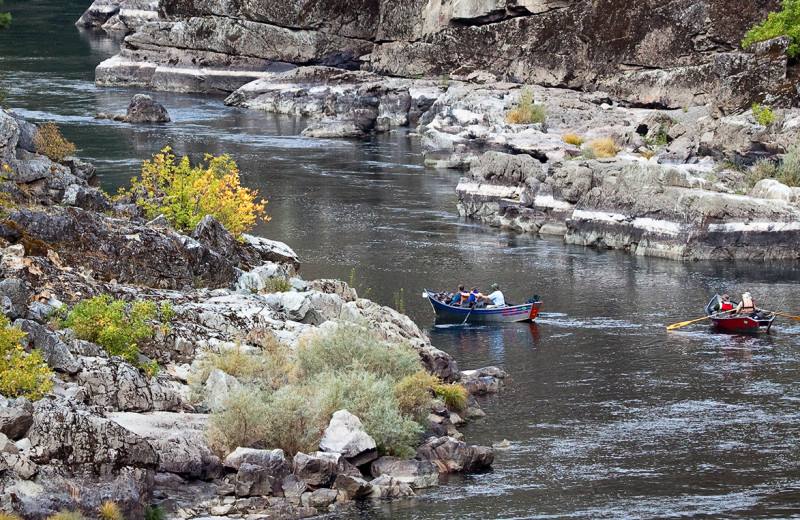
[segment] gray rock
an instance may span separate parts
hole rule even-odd
[[[384,456],[373,462],[370,467],[370,471],[373,477],[378,477],[382,475],[387,475],[400,482],[406,483],[413,489],[418,489],[437,486],[439,478],[439,472],[434,464],[430,461],[414,460],[405,460],[394,457]]]
[[[241,386],[238,380],[234,377],[226,373],[219,369],[213,369],[205,383],[204,392],[206,396],[206,402],[213,410],[221,407],[228,396],[230,391]]]
[[[377,446],[374,440],[365,431],[360,419],[346,410],[340,410],[334,413],[329,424],[324,433],[319,445],[319,451],[340,453],[353,465],[360,466],[378,458]]]
[[[128,107],[124,122],[133,123],[146,123],[169,122],[170,117],[166,109],[159,103],[150,96],[145,94],[136,94],[132,99]]]
[[[300,501],[303,494],[307,491],[308,487],[305,482],[304,482],[291,473],[284,478],[281,486],[285,498],[292,503],[299,504]]]
[[[338,475],[333,485],[334,489],[344,492],[349,500],[359,499],[368,496],[372,491],[372,484],[371,484],[362,478],[348,475]]]
[[[291,472],[291,466],[285,458],[282,450],[262,450],[239,447],[226,457],[223,463],[226,468],[234,469],[238,472],[234,483],[237,496],[278,495],[284,494],[286,487],[292,489],[291,482],[285,481]]]
[[[429,438],[417,451],[417,459],[432,462],[442,473],[461,472],[473,472],[490,467],[494,459],[493,449],[487,447],[469,446],[462,441],[449,437],[441,437],[439,438]]]
[[[249,247],[236,240],[233,236],[217,219],[210,215],[207,215],[198,223],[191,233],[191,237],[203,245],[219,254],[241,268],[245,268],[258,265],[261,259],[258,251],[253,247]]]
[[[367,497],[374,498],[402,498],[416,495],[411,487],[406,483],[384,474],[371,481],[372,490]]]
[[[244,463],[240,465],[235,478],[235,493],[237,497],[260,496],[273,494],[274,491],[282,491],[281,484],[281,480],[276,480],[267,467]]]
[[[65,204],[81,208],[87,210],[103,212],[111,209],[112,203],[102,191],[96,188],[91,188],[75,184],[71,184],[65,189],[62,201]]]
[[[12,440],[18,440],[25,436],[33,422],[33,417],[31,413],[23,409],[15,407],[5,407],[0,409],[0,432]]]
[[[338,496],[338,492],[336,490],[325,488],[321,488],[313,491],[304,493],[301,498],[301,502],[304,507],[321,508],[326,508],[335,502]]]
[[[27,350],[38,349],[42,354],[44,359],[54,370],[72,375],[77,373],[80,369],[80,365],[70,351],[69,347],[59,339],[57,335],[43,326],[31,320],[17,320],[13,324],[24,332],[26,332],[23,342]]]
[[[337,463],[322,454],[308,455],[300,452],[294,456],[292,472],[297,477],[308,485],[316,487],[329,486],[335,479],[337,472]]]
[[[24,281],[17,278],[7,278],[0,281],[0,300],[2,303],[2,312],[11,320],[24,317],[26,313],[31,293]]]

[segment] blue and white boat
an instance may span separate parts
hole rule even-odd
[[[451,305],[447,297],[442,295],[447,293],[437,293],[425,289],[424,294],[429,300],[437,317],[437,321],[455,323],[465,322],[476,323],[531,322],[537,317],[542,302],[535,298],[521,305],[497,307],[483,307],[479,304],[473,307],[455,305]]]

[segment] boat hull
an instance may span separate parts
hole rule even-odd
[[[488,308],[475,308],[452,306],[439,301],[434,298],[435,293],[425,290],[426,294],[433,308],[438,322],[455,323],[467,322],[472,323],[495,323],[528,322],[532,321],[537,317],[542,301],[537,301],[515,306]]]
[[[710,316],[712,327],[720,331],[740,333],[748,333],[769,332],[772,322],[775,318],[774,314],[768,316],[763,318],[751,315],[745,316],[716,316],[713,310],[716,304],[719,302],[720,296],[716,295],[709,303],[706,308],[707,315]]]

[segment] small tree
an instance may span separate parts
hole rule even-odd
[[[34,137],[34,143],[38,150],[52,160],[56,162],[60,162],[67,156],[73,154],[76,150],[75,145],[63,137],[56,124],[52,122],[47,122],[38,126],[37,131]]]
[[[12,18],[10,13],[8,12],[4,12],[0,13],[0,28],[7,28],[11,25],[10,24]],[[2,0],[0,0],[0,5],[2,5]]]
[[[270,220],[264,210],[267,200],[257,201],[258,192],[240,185],[238,166],[228,154],[216,157],[207,154],[202,164],[192,167],[188,157],[177,159],[168,146],[159,154],[154,154],[152,160],[143,161],[141,179],[132,179],[133,191],[140,187],[145,188],[149,196],[138,201],[152,217],[162,214],[178,229],[191,230],[207,215],[212,215],[218,220],[236,237],[250,230],[259,218],[266,221]]]
[[[32,400],[38,400],[49,392],[52,387],[52,372],[37,349],[28,354],[20,343],[25,333],[14,327],[10,327],[8,319],[5,315],[0,314],[0,394],[9,397],[25,396]]]
[[[746,33],[741,45],[745,48],[754,43],[787,34],[790,38],[790,44],[787,51],[788,58],[797,58],[800,54],[800,0],[781,0],[782,11],[769,13],[767,20],[755,26]]]

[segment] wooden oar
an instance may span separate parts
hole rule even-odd
[[[707,319],[711,318],[711,316],[705,316],[705,317],[673,324],[666,327],[666,330],[673,330],[684,326],[689,324],[698,322]]]
[[[786,317],[791,318],[797,321],[800,321],[800,316],[794,316],[774,311],[764,310],[766,309],[761,309],[761,310],[777,315]]]

